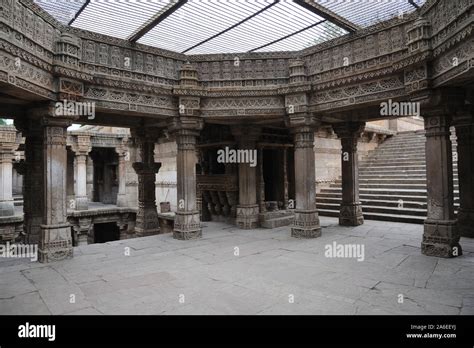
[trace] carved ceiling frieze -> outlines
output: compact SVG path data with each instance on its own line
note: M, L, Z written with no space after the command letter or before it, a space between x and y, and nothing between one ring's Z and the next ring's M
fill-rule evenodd
M309 110L314 113L353 106L371 104L384 99L400 97L428 88L443 86L462 76L470 76L474 65L473 0L428 0L419 11L383 22L297 52L268 52L228 54L186 55L130 42L62 25L31 0L0 0L0 80L46 99L56 99L67 95L78 96L96 103L97 108L134 112L162 117L177 117L181 98L202 98L197 111L203 117L217 118L260 115L272 117L286 114L285 104L304 105L297 98L308 100ZM187 60L197 73L196 86L180 85L180 71ZM296 58L302 61L301 73L307 83L301 86L290 80L290 64ZM426 32L420 37L415 33L419 19L426 22Z

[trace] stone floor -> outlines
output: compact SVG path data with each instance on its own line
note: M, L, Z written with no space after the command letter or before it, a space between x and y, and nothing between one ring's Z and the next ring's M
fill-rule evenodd
M322 238L307 240L291 239L288 226L271 230L262 229L245 231L220 223L205 223L202 239L195 241L177 241L169 234L77 247L73 259L51 264L32 263L24 259L0 259L0 314L474 314L474 239L461 239L464 255L454 259L441 259L420 255L422 225L366 221L364 225L355 228L338 226L336 219L323 217L321 221L323 232ZM365 261L350 258L330 258L325 256L325 246L334 242L341 244L364 244Z

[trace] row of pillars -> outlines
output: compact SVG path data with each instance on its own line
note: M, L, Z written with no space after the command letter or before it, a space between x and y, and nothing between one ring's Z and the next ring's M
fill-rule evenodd
M70 227L67 222L66 199L66 135L71 121L44 117L38 120L29 119L15 124L25 137L25 167L24 217L28 243L39 243L40 260L44 262L61 259L72 255L72 245ZM454 216L452 172L452 151L450 139L450 119L442 116L425 117L428 214L424 229L422 252L427 255L449 257L461 255L462 251L459 242L460 235L473 236L474 199L472 194L474 180L471 174L474 161L473 154L474 127L471 115L456 119L455 125L457 129L460 196L461 207L457 220ZM315 181L314 128L307 126L293 128L295 152L295 219L290 235L300 238L313 238L322 235L315 203ZM178 239L192 239L201 237L201 226L196 200L196 141L200 130L178 128L175 133L178 148L177 161L177 177L178 205L173 236ZM139 204L136 222L136 234L140 236L154 234L159 231L154 185L160 164L154 162L154 148L157 136L142 128L134 131L138 149L138 160L133 166L138 175L139 189ZM364 124L349 122L334 127L336 134L341 138L342 150L341 160L343 189L340 219L340 225L360 225L363 221L358 185L357 142ZM259 207L257 203L257 168L244 163L239 165L239 203L237 207L237 225L243 228L255 228L258 223ZM0 170L0 206L3 215L14 209L11 194L11 150L7 145L15 141L2 140ZM239 141L239 149L254 149L259 134L255 127L233 127L233 133ZM78 179L85 179L87 148L77 150L77 163ZM83 205L86 194L85 180L78 180L77 201L79 206ZM123 163L119 168L121 178L124 177L125 167Z

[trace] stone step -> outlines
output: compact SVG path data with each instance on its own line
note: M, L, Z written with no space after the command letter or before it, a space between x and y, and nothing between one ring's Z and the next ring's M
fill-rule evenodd
M361 199L361 203L365 206L380 206L392 208L397 208L401 206L405 208L426 209L427 205L426 201L403 201L402 205L400 205L400 202L396 200L369 199L368 199ZM316 201L317 204L334 204L339 206L341 202L341 197L335 196L337 197L322 197L318 195Z
M414 160L418 160L425 161L425 155L424 153L420 154L418 153L408 154L402 153L398 154L388 153L385 154L381 153L374 153L365 158L370 159L375 159L379 160L388 159L395 159Z
M360 200L382 200L393 201L397 202L401 199L405 202L413 202L426 203L427 199L426 193L425 195L416 195L402 194L398 195L388 194L382 194L364 193L363 191L359 193ZM317 194L317 199L322 198L336 198L340 201L342 198L342 193L340 189L339 191L327 192L321 192ZM455 203L458 203L459 198L457 194L455 194Z
M373 194L390 195L394 195L398 197L403 196L422 196L426 197L426 189L414 189L410 190L402 189L394 189L372 188L360 188L359 191L362 194ZM340 187L333 188L335 187L330 187L321 189L321 192L327 193L338 192L342 192ZM456 190L454 190L454 194L457 196L459 192Z
M359 176L367 175L388 176L392 175L396 176L399 175L403 176L408 175L408 176L413 175L421 175L426 176L426 171L423 167L423 169L417 169L411 170L413 169L405 170L403 169L387 171L388 170L379 169L375 170L371 168L367 168L363 167L365 168L359 168Z
M289 211L285 210L277 210L273 211L267 211L260 215L262 220L268 220L283 217L290 216L294 216L294 212L290 210Z
M426 174L424 173L404 173L402 172L398 174L390 174L386 173L380 174L370 174L366 173L362 174L359 173L359 180L370 179L388 179L386 180L393 179L395 180L400 179L421 179L426 180Z
M426 170L426 166L424 164L422 165L416 165L412 164L408 165L379 165L379 163L376 164L378 165L371 165L370 167L366 166L361 166L359 170L360 172L364 172L379 171L383 171L390 172L404 170L408 171L409 170ZM453 166L453 171L457 172L457 166Z
M413 178L412 176L400 179L386 178L368 178L370 179L359 177L359 185L369 185L373 184L373 187L378 187L376 186L382 184L391 185L396 185L401 188L406 184L415 185L422 185L422 188L426 187L426 178ZM339 186L343 183L341 179L338 179L330 186L335 185ZM456 187L458 182L458 178L454 178L453 181Z
M406 139L402 140L389 140L379 145L379 147L385 148L383 147L400 146L406 146L411 145L415 146L422 147L427 143L424 139L419 139L413 140L409 139Z
M413 166L420 165L425 165L425 161L415 160L386 160L382 161L380 160L376 161L368 160L362 160L364 161L360 161L359 165L364 167L381 166L392 166L396 165L406 166L415 165Z
M416 149L425 150L425 142L415 142L405 141L403 142L399 142L395 143L395 142L388 143L384 143L378 146L377 149L396 149L394 148L401 149Z
M411 149L401 150L400 149L394 150L387 150L378 148L374 151L370 151L369 153L369 157L372 156L379 154L382 155L387 155L394 156L398 155L397 152L401 155L406 156L410 156L414 155L419 156L425 156L425 150L417 149L409 148Z
M409 216L398 214L371 213L363 213L364 219L371 220L389 221L398 222L410 223L423 224L425 217L417 216ZM322 210L318 210L319 215L322 216L339 217L339 211L320 209Z
M410 216L421 216L426 218L427 213L426 209L412 208L404 208L406 207L401 208L395 207L395 208L380 206L372 206L362 205L362 212L373 213L394 214L398 214ZM340 204L317 203L317 208L325 210L335 210L335 211L339 210Z
M294 215L288 215L290 216L285 216L271 219L262 221L261 226L262 227L271 229L279 227L291 225L292 224L294 219Z

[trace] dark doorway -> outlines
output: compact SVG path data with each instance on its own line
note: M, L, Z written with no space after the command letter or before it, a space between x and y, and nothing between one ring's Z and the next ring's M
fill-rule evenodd
M93 171L94 175L93 188L93 202L100 202L106 204L116 204L118 191L118 178L117 174L118 166L118 157L113 148L94 148L91 152L91 157L93 160L94 169Z
M105 243L110 241L119 240L120 238L120 232L119 228L116 224L116 223L111 222L113 223L100 223L94 224L94 243Z
M283 165L282 156L281 150L275 149L263 149L263 168L265 187L265 201L278 201L283 202Z

